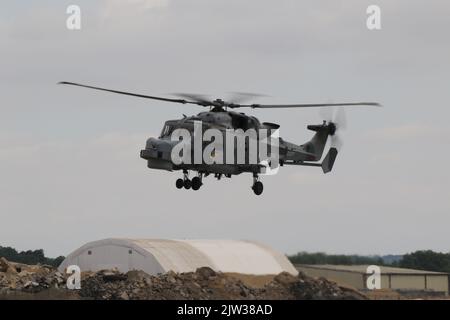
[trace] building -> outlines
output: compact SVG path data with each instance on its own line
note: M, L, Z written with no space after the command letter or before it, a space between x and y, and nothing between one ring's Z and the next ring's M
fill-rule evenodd
M443 293L448 295L449 291L449 274L445 273L417 270L380 266L381 272L381 289L387 289L409 291L428 291L438 293ZM301 271L310 276L317 277L323 277L336 282L340 284L350 286L360 290L367 289L367 279L371 274L367 274L367 265L355 265L351 266L335 265L296 265L297 270Z
M290 263L286 256L264 245L249 241L223 240L180 240L138 239L106 239L87 243L67 256L59 267L62 272L70 265L78 265L82 271L96 271L116 268L122 272L133 270L141 270L152 275L173 271L178 273L195 271L198 267L209 267L216 271L258 275L278 274L284 271L296 275L298 273L294 266Z

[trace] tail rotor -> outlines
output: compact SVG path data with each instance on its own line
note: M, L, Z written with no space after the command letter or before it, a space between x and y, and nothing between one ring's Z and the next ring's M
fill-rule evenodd
M331 147L338 149L336 150L341 150L344 144L341 134L341 131L347 129L347 120L346 115L345 108L341 107L334 110L330 108L324 108L320 109L320 114L321 118L325 120L327 124L331 127L330 133Z

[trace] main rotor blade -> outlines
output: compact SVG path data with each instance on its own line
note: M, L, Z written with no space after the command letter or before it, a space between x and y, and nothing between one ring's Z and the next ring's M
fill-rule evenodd
M240 104L255 98L268 97L267 95L255 93L243 92L229 92L230 96L226 99L230 104Z
M201 95L183 94L179 94L177 95L186 97L194 101L182 99L174 99L154 96L139 94L123 91L121 91L86 85L70 82L63 81L58 83L59 84L77 86L96 90L131 96L148 99L185 104L193 104L201 106L217 106L218 104L213 101L205 100ZM223 102L219 105L222 106L232 108L259 108L263 109L268 108L297 108L320 107L349 106L375 106L380 107L380 103L370 102L346 103L322 104L298 104L276 105L266 105L258 104L244 105L237 103L231 103Z
M181 93L172 93L171 95L177 96L182 98L186 98L196 102L198 102L202 103L202 105L208 106L213 104L209 99L208 101L207 95L199 94Z
M133 93L122 91L114 90L86 85L71 82L67 82L63 81L58 83L59 84L77 86L92 89L120 94L142 98L157 100L162 101L178 103L185 104L193 104L202 105L201 103L192 101L188 101L183 99L173 99L146 95Z
M316 104L297 104L275 105L263 105L259 104L245 105L239 105L235 107L259 108L263 109L266 108L301 108L322 107L328 107L349 106L372 106L381 107L381 104L373 102L358 102L354 103L348 103Z

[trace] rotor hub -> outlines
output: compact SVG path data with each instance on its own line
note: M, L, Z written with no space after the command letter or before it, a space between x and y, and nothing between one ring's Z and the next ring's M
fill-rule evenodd
M336 124L332 122L329 122L328 124L329 130L329 134L332 136L336 134L337 128Z

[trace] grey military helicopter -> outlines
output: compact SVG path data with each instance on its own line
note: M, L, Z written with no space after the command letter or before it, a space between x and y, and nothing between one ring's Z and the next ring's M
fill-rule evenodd
M216 163L208 164L203 161L199 163L174 163L172 156L173 149L179 142L172 139L171 134L177 129L185 129L195 135L195 123L201 122L201 131L212 128L225 132L231 129L245 131L252 129L256 130L265 129L272 131L278 130L280 126L274 123L266 122L261 123L257 118L233 110L243 108L257 109L342 107L349 106L380 106L380 104L373 102L339 103L307 104L243 104L235 99L231 102L220 99L211 100L202 95L188 94L175 94L179 99L160 97L115 90L70 82L60 82L59 84L76 86L119 94L160 101L201 106L210 109L193 116L185 116L181 119L166 121L159 138L149 138L146 143L145 149L141 150L140 157L146 160L148 168L170 171L183 171L183 177L176 180L176 188L183 189L199 190L203 184L203 178L212 175L219 180L223 177L229 178L242 173L251 173L253 177L252 191L257 195L261 195L263 191L263 185L260 179L260 175L265 173L268 168L288 165L321 167L324 173L330 172L333 168L338 152L338 148L342 143L336 132L344 126L345 120L343 108L339 108L334 120L330 118L317 125L308 125L307 128L315 133L309 141L300 145L294 144L279 138L277 144L278 152L277 163L271 163L271 158L258 159L258 163L249 163L247 155L243 158L247 161L235 163ZM331 145L324 159L320 162L329 137L331 141ZM189 177L189 170L197 173L191 180ZM248 152L248 140L246 142L244 151ZM273 147L269 142L268 149ZM203 150L206 144L202 142ZM249 96L251 94L240 94Z

